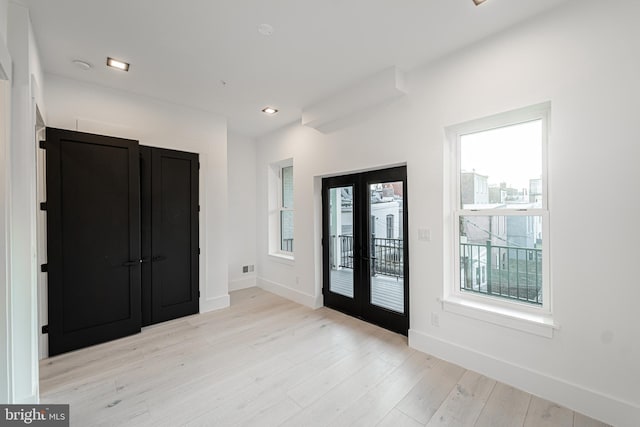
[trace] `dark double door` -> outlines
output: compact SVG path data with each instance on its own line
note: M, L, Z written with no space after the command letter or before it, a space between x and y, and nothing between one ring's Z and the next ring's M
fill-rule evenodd
M330 307L407 336L409 325L409 296L407 228L407 191L406 166L323 179L323 293L325 306Z
M141 176L142 272L142 326L148 325L196 313L199 309L199 275L198 178L198 154L141 146Z
M139 146L137 141L48 128L46 142L47 218L48 326L50 356L140 332L141 326L198 312L198 185L197 155Z

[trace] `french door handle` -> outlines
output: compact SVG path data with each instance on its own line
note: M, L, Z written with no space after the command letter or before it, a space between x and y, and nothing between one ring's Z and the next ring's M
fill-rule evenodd
M159 262L163 261L167 259L165 256L155 256L151 258L152 263L153 262Z
M129 267L138 265L144 261L141 258L140 260L128 261L123 263L122 266L125 267Z

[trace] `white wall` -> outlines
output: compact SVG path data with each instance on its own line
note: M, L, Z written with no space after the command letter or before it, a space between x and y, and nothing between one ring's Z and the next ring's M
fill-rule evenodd
M139 140L140 144L199 153L201 166L200 177L200 246L201 250L200 265L200 312L229 306L228 286L227 223L227 152L226 121L220 116L167 103L125 92L79 82L52 75L46 75L45 97L48 108L47 126L108 135Z
M227 136L228 140L227 154L228 172L228 186L229 218L228 229L229 291L255 286L256 241L256 145L253 139L229 132ZM254 265L254 272L243 273L242 266Z
M257 140L258 285L312 306L321 302L320 176L406 163L408 171L411 324L410 345L465 366L610 423L623 426L637 425L640 414L640 336L636 303L640 300L637 272L640 201L635 185L640 181L638 131L640 101L640 26L640 2L633 0L607 1L577 1L409 74L407 97L380 109L366 122L326 135L297 124ZM550 245L553 316L560 328L550 339L445 312L439 304L448 270L443 253L451 232L444 225L444 127L548 100L552 102L549 163L551 228ZM294 158L296 262L286 265L267 255L267 170L269 163L290 157ZM418 241L417 228L431 229L431 242ZM440 315L439 327L430 325L431 312Z

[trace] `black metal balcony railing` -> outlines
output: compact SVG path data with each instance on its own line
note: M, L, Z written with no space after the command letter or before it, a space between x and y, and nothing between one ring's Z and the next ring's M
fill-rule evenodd
M534 248L524 248L509 246L496 246L487 240L486 244L460 243L460 289L466 291L512 299L539 305L542 304L542 250Z
M395 277L404 277L404 262L403 239L374 238L371 239L371 252L372 256L371 271L372 276L379 274ZM340 245L337 267L354 269L354 247L353 236L347 235L342 235L336 236L331 236L330 257L330 262L332 266L336 266L334 254L333 254L336 241L335 238L339 239Z

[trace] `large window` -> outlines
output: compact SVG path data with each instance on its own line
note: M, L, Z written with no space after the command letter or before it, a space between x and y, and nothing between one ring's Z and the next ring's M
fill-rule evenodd
M455 159L452 198L454 249L454 294L460 297L509 305L515 303L523 307L549 311L548 239L547 173L546 162L549 104L543 104L478 120L448 129Z

